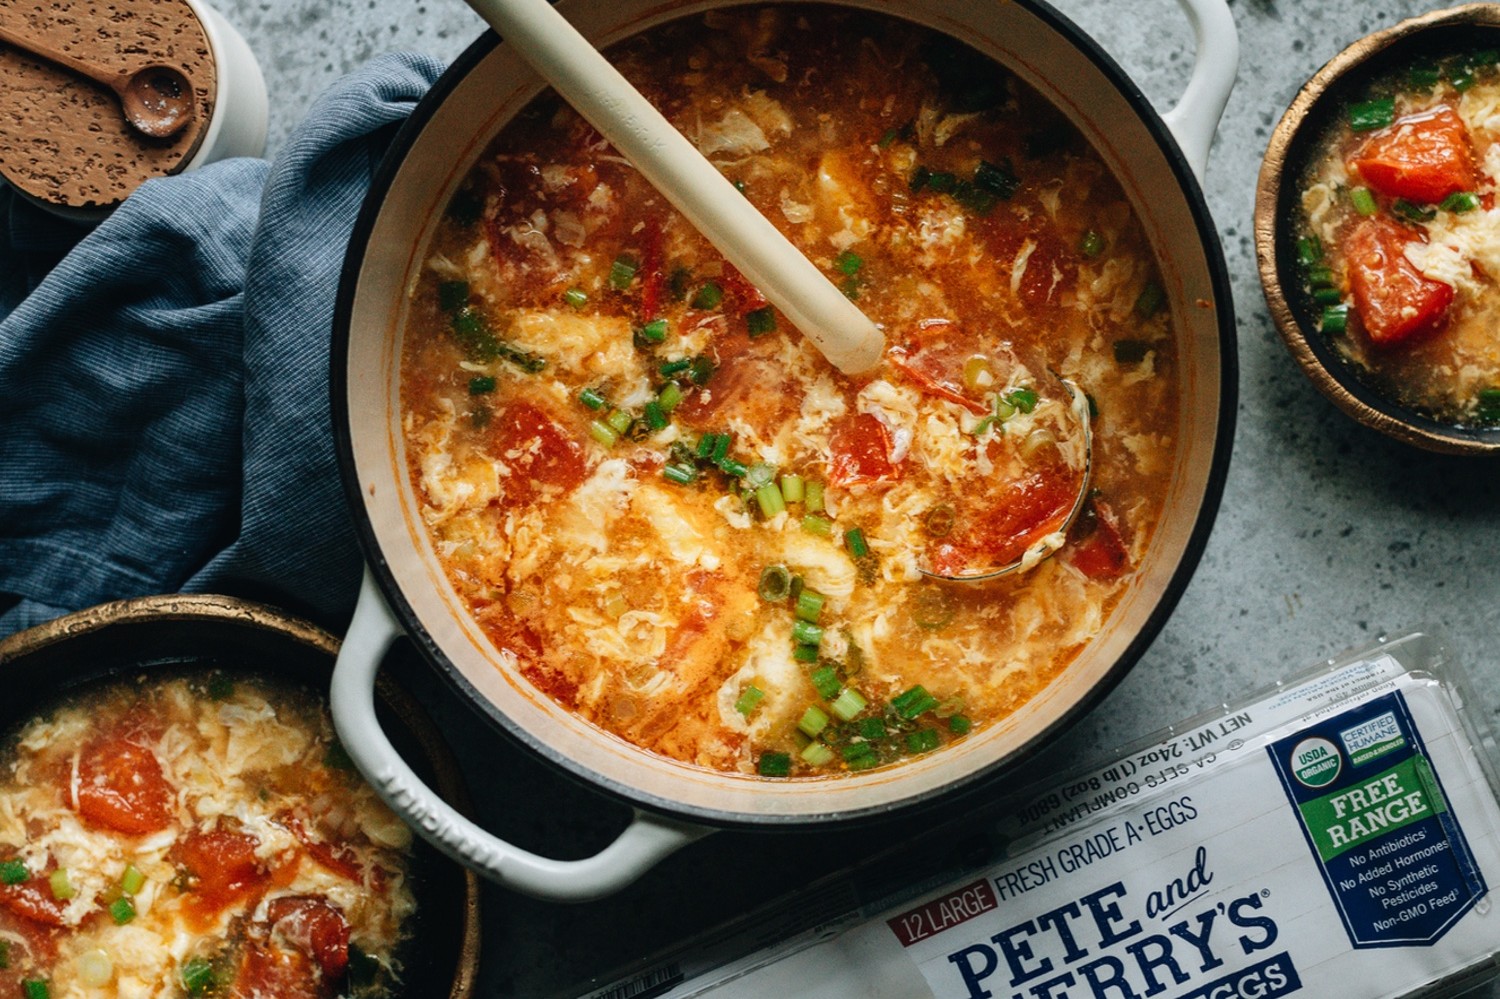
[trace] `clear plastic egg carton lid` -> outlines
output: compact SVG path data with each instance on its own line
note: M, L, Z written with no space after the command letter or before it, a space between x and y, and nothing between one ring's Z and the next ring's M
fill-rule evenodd
M1500 881L1500 817L1493 740L1466 695L1466 682L1438 637L1412 631L1331 660L1212 712L1186 720L1097 763L1022 792L921 843L886 852L582 992L587 996L748 997L782 994L880 999L1266 999L1345 996L1372 999L1455 996L1498 976L1500 921L1490 890ZM948 858L936 870L912 858Z

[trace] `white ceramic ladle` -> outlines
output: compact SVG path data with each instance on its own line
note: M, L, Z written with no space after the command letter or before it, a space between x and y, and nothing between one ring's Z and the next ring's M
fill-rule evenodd
M850 375L875 369L885 350L884 334L762 214L546 0L467 0L470 4L545 80L629 160L678 210L840 370Z

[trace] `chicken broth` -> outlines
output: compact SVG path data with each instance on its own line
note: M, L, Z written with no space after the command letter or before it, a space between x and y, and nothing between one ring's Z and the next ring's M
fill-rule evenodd
M896 19L801 5L734 9L672 23L615 46L609 58L740 190L883 328L889 349L873 374L843 376L587 124L548 91L505 127L455 193L429 247L410 305L401 366L405 446L426 526L452 583L509 667L568 709L643 749L711 769L777 778L832 775L878 767L934 750L1005 718L1050 683L1104 625L1150 545L1177 450L1177 349L1150 249L1117 182L1075 128L1040 96L968 47ZM1084 471L1082 420L1094 430L1092 490L1082 515L1067 526ZM984 583L943 581L1019 560L1030 570Z

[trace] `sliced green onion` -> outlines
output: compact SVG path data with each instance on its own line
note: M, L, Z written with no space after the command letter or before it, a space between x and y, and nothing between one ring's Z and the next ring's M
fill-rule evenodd
M1450 79L1450 82L1455 89L1461 93L1471 88L1475 82L1475 76L1471 70L1465 69L1455 73Z
M769 518L786 511L786 505L784 497L778 485L773 480L755 489L755 495L764 516ZM753 472L753 468L749 470Z
M1434 87L1441 79L1440 70L1436 63L1429 60L1425 60L1412 65L1408 72L1408 81L1413 87L1428 88Z
M683 465L668 465L663 468L663 477L669 481L682 485L688 484L696 480L697 474L693 468Z
M651 343L661 343L666 339L668 328L668 321L662 317L645 323L636 330L636 334L642 339Z
M26 979L22 983L24 999L50 999L50 988L46 980Z
M972 721L964 715L954 715L948 719L948 724L950 731L956 735L965 735L972 729Z
M659 393L657 400L657 404L664 413L671 413L682 401L684 397L681 387L674 382L668 382Z
M716 308L721 304L723 297L722 289L717 283L707 282L701 286L693 296L689 304L692 308L700 310L711 310Z
M804 498L804 480L800 475L786 474L781 477L780 484L783 497L787 502L802 502Z
M939 702L920 683L892 699L891 706L901 717L907 720L912 720L921 714L938 706Z
M1476 412L1479 418L1488 422L1500 421L1500 388L1486 388L1478 391L1476 395Z
M873 745L868 742L849 742L842 747L841 752L845 762L851 770L860 770L872 767L879 763L878 753Z
M760 757L756 768L760 776L769 777L784 777L789 776L791 769L791 759L789 754L780 752L766 752Z
M861 529L857 527L852 527L845 531L844 536L845 545L852 556L856 558L862 558L869 554L869 547Z
M623 290L629 287L638 269L638 265L634 259L626 255L621 255L612 263L608 278L608 285L617 290Z
M596 441L605 447L611 447L617 443L619 436L609 424L599 420L592 420L589 425L589 432Z
M974 176L974 185L978 188L1008 201L1020 188L1021 182L1014 172L1011 162L1007 159L998 165L982 160L976 170Z
M701 459L708 460L711 456L718 439L718 435L713 433L703 434L699 441L696 448L696 456Z
M815 670L811 674L810 679L819 696L825 700L834 699L839 693L843 686L834 668L825 666Z
M946 504L941 504L926 511L922 518L924 529L929 536L936 537L945 537L951 532L956 522L956 516L953 506Z
M948 590L937 584L930 584L919 589L913 601L912 617L919 627L929 630L939 630L951 623L956 613L953 597Z
M1363 216L1373 215L1377 210L1377 204L1373 194L1367 187L1353 187L1349 192L1350 201L1356 212Z
M634 417L624 410L616 409L611 411L605 419L606 424L612 428L619 435L624 435L630 430L634 423Z
M1079 250L1082 255L1087 258L1096 258L1105 250L1105 242L1103 238L1096 230L1086 231L1080 241Z
M496 380L493 376L481 375L472 377L468 384L468 391L470 395L478 395L492 393L496 387Z
M846 687L830 705L830 711L842 721L850 721L868 706L867 700L857 691L850 687Z
M800 755L805 762L815 766L825 765L834 759L834 752L830 747L820 741L813 741L801 750Z
M812 534L822 536L830 536L832 532L832 523L825 517L818 514L805 514L801 521L802 530Z
M778 603L787 600L791 584L791 574L785 566L779 565L768 565L761 571L757 591L762 600L772 603Z
M804 588L796 598L795 611L797 617L810 623L816 623L820 615L826 599L824 595L813 590Z
M794 640L800 644L818 645L821 641L823 636L823 628L805 620L799 618L793 622L792 632Z
M49 887L54 898L58 900L67 900L73 898L76 894L76 890L71 883L66 868L59 867L49 873Z
M1351 104L1348 109L1347 116L1350 127L1356 131L1364 131L1386 127L1394 121L1394 107L1395 103L1393 98L1382 98L1369 101Z
M806 481L805 487L804 508L806 513L819 513L824 511L824 484L818 480Z
M1439 206L1442 210L1457 213L1472 211L1480 206L1480 198L1473 192L1462 191L1448 195Z
M860 720L858 727L858 732L861 737L867 740L878 740L886 738L888 733L884 720L878 717L871 716Z
M1003 402L1024 414L1033 412L1039 400L1038 394L1032 389L1023 387L1015 390L1006 395ZM1001 415L1001 409L997 405L997 415ZM1004 414L1001 418L1008 418L1008 414Z
M1323 252L1321 241L1315 234L1299 238L1297 245L1299 263L1306 265L1312 265L1322 260Z
M7 885L16 885L21 884L29 880L30 874L28 869L24 862L18 859L0 862L0 883Z
M753 489L757 489L773 481L776 474L775 467L762 461L750 466L745 476L746 484Z
M819 645L801 644L796 644L793 650L793 659L799 662L817 662L820 657Z
M699 355L693 358L688 371L690 382L700 387L707 384L713 374L714 368L713 362L707 357Z
M1392 205L1392 212L1397 215L1411 222L1422 223L1432 220L1436 215L1435 209L1418 205L1404 198L1397 198Z
M650 431L657 431L663 429L668 425L669 421L665 412L659 401L651 400L646 403L643 409L643 419Z
M659 370L660 374L664 377L668 377L688 370L692 364L692 360L687 357L683 357L672 360L665 361L660 365Z
M211 962L203 957L194 957L183 963L179 976L184 989L192 996L202 996L212 991L216 984L215 976Z
M1312 288L1327 287L1333 287L1335 283L1334 274L1332 268L1319 266L1311 268L1307 271L1307 282Z
M927 187L934 192L941 193L951 192L957 183L957 178L954 173L943 171L945 172L930 172L927 179Z
M1342 300L1343 296L1339 289L1335 288L1318 288L1312 292L1312 298L1315 304L1327 306L1339 304Z
M573 287L566 290L563 294L563 302L576 310L581 309L588 304L589 297L583 289L578 287Z
M718 463L719 468L726 474L734 478L740 478L747 474L748 468L742 463L734 459L725 458Z
M981 216L991 214L1000 199L995 193L969 181L959 180L955 186L952 194L955 201L968 212Z
M776 329L776 321L774 309L770 306L746 312L745 317L748 336L755 337L772 332Z
M1339 334L1346 332L1349 309L1348 304L1329 305L1322 311L1321 322L1321 328L1324 333Z
M443 282L438 285L438 299L441 309L447 312L452 312L461 308L468 303L470 296L470 287L467 281L458 280Z
M1148 318L1155 314L1161 306L1164 300L1164 293L1162 288L1154 282L1147 282L1141 291L1134 305L1134 311L1140 318Z
M122 896L112 902L108 908L111 917L117 925L124 925L132 921L136 915L136 910L133 900L127 896Z
M766 693L752 684L746 686L734 706L735 710L744 716L749 717L764 698Z
M811 705L806 710L797 725L798 729L811 738L817 737L828 725L830 721L828 714L815 705Z
M593 388L584 388L579 393L578 397L580 402L590 409L596 411L602 409L608 405L606 397Z
M908 751L915 754L929 751L938 747L940 740L938 730L931 728L924 728L907 733L905 741Z
M728 452L732 444L731 434L726 433L717 435L713 449L710 455L710 460L715 464L719 464L727 459Z
M835 260L835 266L843 275L852 276L859 272L864 262L862 257L850 250L843 250Z
M133 895L138 893L147 881L145 876L134 864L127 864L120 880L121 890L127 894Z

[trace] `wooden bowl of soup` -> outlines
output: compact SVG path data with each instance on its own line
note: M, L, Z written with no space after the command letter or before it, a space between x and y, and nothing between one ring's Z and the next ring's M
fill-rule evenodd
M478 879L425 846L367 787L333 735L325 690L339 642L324 631L272 608L218 596L161 596L118 602L71 614L0 641L0 672L7 687L0 792L8 803L0 827L0 940L6 941L0 986L8 994L311 996L338 994L469 997L478 961ZM382 718L435 788L462 805L465 793L454 762L419 706L388 678L381 683Z
M1354 42L1322 68L1299 92L1273 133L1258 182L1255 218L1257 253L1266 300L1283 341L1313 383L1343 411L1385 435L1429 450L1459 454L1500 453L1500 211L1495 204L1500 153L1500 4L1472 4L1407 20Z
M1163 123L1093 43L1044 4L959 5L936 1L902 5L643 3L573 6L565 11L761 210L883 327L889 350L873 374L841 376L624 161L491 35L479 41L437 86L397 140L365 205L347 260L336 320L333 395L343 470L371 569L334 683L334 715L357 763L442 848L510 886L553 897L583 898L616 888L705 830L853 823L944 803L1001 775L1101 697L1142 652L1181 593L1205 540L1223 481L1235 392L1233 326L1222 258L1191 165ZM439 671L485 718L558 767L637 807L638 821L599 857L565 863L520 852L430 802L367 721L368 677L397 633L410 633ZM1222 4L1194 4L1218 51L1173 119L1200 167L1234 67L1233 30ZM1017 558L1047 536L1058 554L1001 579L952 582L950 569ZM1086 513L1069 527L1063 516L1078 489L1079 419L1093 420L1093 475Z

